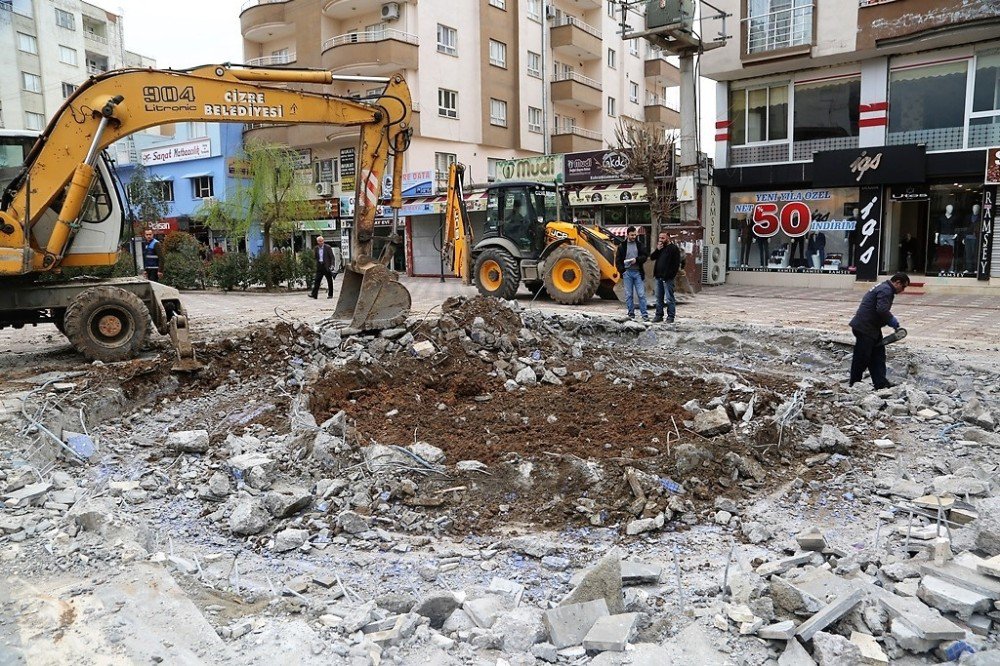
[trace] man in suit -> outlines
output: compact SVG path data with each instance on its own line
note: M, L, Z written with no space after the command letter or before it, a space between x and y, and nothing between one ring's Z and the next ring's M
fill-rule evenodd
M333 249L329 246L325 245L325 239L320 235L316 240L316 245L314 248L314 254L316 261L316 270L313 287L310 297L314 299L318 298L318 294L321 283L325 276L328 288L328 299L332 299L333 295L333 279L335 278L334 265L334 256Z

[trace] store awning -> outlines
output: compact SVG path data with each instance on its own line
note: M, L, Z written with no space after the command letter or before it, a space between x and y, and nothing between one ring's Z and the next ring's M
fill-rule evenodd
M180 177L186 179L191 179L205 177L215 175L211 172L198 172L196 173L186 174Z

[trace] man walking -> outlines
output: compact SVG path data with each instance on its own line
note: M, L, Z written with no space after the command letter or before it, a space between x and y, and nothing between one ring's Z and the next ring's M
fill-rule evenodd
M658 236L657 249L650 254L650 258L654 263L654 277L656 281L655 293L656 301L656 310L653 322L662 322L664 318L664 303L666 299L667 323L674 323L676 306L675 295L675 279L680 267L680 251L667 232L660 232Z
M616 266L624 282L627 313L630 319L634 318L634 292L638 297L640 311L643 321L649 322L645 290L643 265L648 257L648 253L642 241L638 237L635 226L628 226L626 233L626 241L618 246L616 254Z
M887 325L898 331L900 323L890 311L895 295L903 292L910 282L910 278L904 273L897 273L887 281L880 284L868 291L862 299L856 314L850 322L856 341L854 348L850 376L849 385L861 381L865 370L869 371L875 390L895 386L886 379L886 358L885 347L882 343L882 327Z
M158 282L159 278L161 253L160 241L154 237L153 231L147 228L144 232L144 239L142 245L142 249L143 267L147 280Z
M318 294L321 283L325 276L328 288L328 299L332 299L333 295L334 263L334 256L332 248L325 245L325 239L320 235L316 240L316 245L314 248L314 254L316 261L316 270L313 287L310 297L314 299L318 298Z

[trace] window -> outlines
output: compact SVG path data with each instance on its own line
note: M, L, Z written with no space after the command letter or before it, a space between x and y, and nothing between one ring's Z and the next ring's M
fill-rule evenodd
M811 45L813 40L813 0L746 0L747 11L746 26L746 54L752 54L800 46Z
M166 202L175 202L173 182L172 180L154 180L150 182L151 186L157 190L160 197Z
M532 77L541 78L541 55L530 51L527 51L527 74Z
M507 103L506 101L490 98L490 121L491 125L503 127L507 127Z
M542 120L543 122L542 109L528 106L528 128L529 132L538 133L542 133Z
M637 82L629 82L629 87L630 101L634 103L638 103L639 90L639 86Z
M616 117L616 101L614 97L607 97L607 115L610 117Z
M639 50L638 39L630 39L629 42L629 51L632 56L639 56Z
M187 122L188 130L188 138L199 138L207 136L207 122Z
M490 64L499 67L506 68L506 44L490 39L489 42L489 56Z
M458 93L456 91L438 88L438 115L443 117L454 118L458 118L457 107L457 97Z
M793 140L802 141L858 136L859 130L860 78L841 79L796 85L795 90L793 116Z
M64 82L62 84L62 93L64 98L67 98L73 94L79 86Z
M75 17L73 14L57 8L55 9L56 24L60 27L75 31Z
M616 6L614 2L607 2L607 12L608 16L612 18L616 18Z
M32 54L38 54L38 50L36 37L23 33L17 32L18 40L18 49L21 51Z
M62 63L76 66L78 63L77 54L77 50L61 45L59 47L59 59Z
M29 130L42 130L44 127L44 115L42 114L30 112L25 112L25 128Z
M994 52L990 54L981 54L976 57L975 76L972 111L969 122L969 147L986 147L1000 144L1000 53Z
M214 196L213 180L213 176L201 176L194 178L192 178L193 198L197 199L201 199Z
M504 10L506 9L506 0L489 0L489 4L494 7Z
M41 77L37 75L26 72L22 72L22 86L23 90L37 93L41 93Z
M614 49L609 48L607 54L607 66L612 69L616 69L616 58L617 54Z
M966 107L966 89L968 74L968 60L956 62L891 70L889 78L889 132L887 145L896 145L912 143L925 143L927 151L962 148Z
M782 84L775 86L731 91L730 97L731 141L733 146L747 143L788 140L788 85Z
M487 158L488 181L491 182L495 181L497 176L497 170L500 160L499 158Z
M371 42L385 40L387 36L388 25L384 21L376 24L372 24L365 27L365 32L366 40Z
M530 19L537 21L541 21L541 0L527 0L527 14Z
M437 51L443 53L455 56L457 55L457 29L440 24L437 24Z
M314 178L314 182L338 182L336 164L336 160L332 159L323 159L313 161Z
M447 190L448 186L448 173L450 165L457 161L457 154L435 152L435 178L437 191L440 192Z

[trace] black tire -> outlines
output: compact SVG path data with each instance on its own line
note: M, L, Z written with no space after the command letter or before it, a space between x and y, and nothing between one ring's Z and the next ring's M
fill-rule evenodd
M545 261L543 274L546 291L552 299L558 303L572 305L580 304L592 298L600 285L600 269L597 261L591 253L585 248L568 244L557 247Z
M66 331L64 322L66 310L62 308L57 308L52 310L53 323L61 334L65 335Z
M501 248L489 248L480 253L475 262L474 273L476 286L480 294L507 300L513 299L516 295L520 281L519 267L516 259L508 252Z
M75 348L90 361L117 362L135 358L143 347L147 338L150 324L149 313L144 303L135 294L117 287L106 286L91 288L78 295L67 308L64 320L65 333Z

